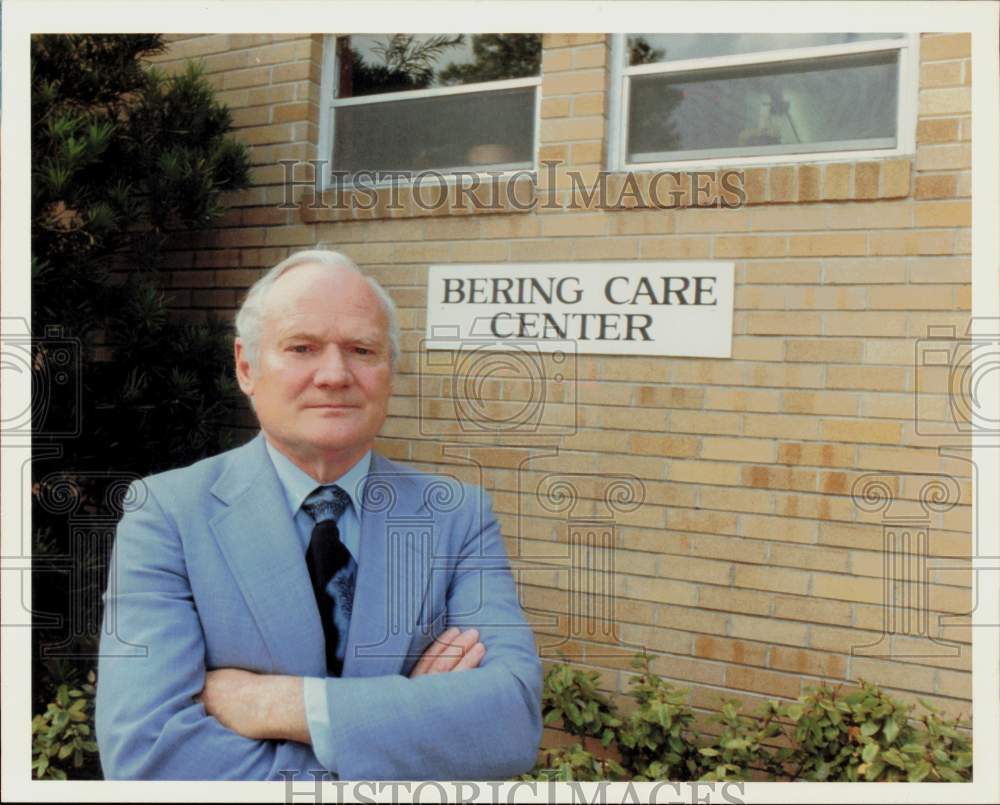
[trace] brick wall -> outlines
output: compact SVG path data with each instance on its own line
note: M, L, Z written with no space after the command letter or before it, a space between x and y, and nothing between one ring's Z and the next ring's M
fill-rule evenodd
M917 433L914 425L915 347L930 325L952 325L964 333L970 312L970 36L962 33L922 36L917 150L913 158L747 169L747 205L740 209L494 212L387 210L384 203L368 212L276 208L283 198L281 160L317 157L322 37L317 35L214 35L175 37L160 66L176 70L189 57L204 58L210 79L233 110L238 136L252 146L256 186L231 198L232 208L218 228L182 244L172 256L169 288L177 315L198 318L214 310L230 315L248 284L291 251L320 244L342 249L390 289L400 308L405 353L380 448L388 456L478 479L491 489L511 550L521 566L524 603L534 609L538 641L551 655L557 645L599 671L608 691L625 692L633 647L649 646L657 672L691 689L694 703L708 713L726 696L752 703L770 696L795 698L810 684L864 677L912 700L917 694L953 713L971 714L971 632L968 617L942 632L936 615L972 610L968 563L929 570L930 634L960 643L960 656L928 656L921 641L902 633L880 644L892 657L859 656L851 647L880 643L884 613L882 537L885 518L921 514L920 489L942 472L957 479L961 503L930 516L930 554L933 560L970 555L972 473L966 460L938 456L938 442ZM427 268L430 263L628 259L719 258L737 263L733 355L729 360L580 355L574 400L554 399L576 414L577 432L529 449L503 443L446 449L420 429L418 395L448 396L448 373L417 380ZM524 491L550 472L598 477L634 473L646 487L644 505L617 517L615 637L546 613L567 612L567 516L540 507ZM607 43L604 35L545 35L539 158L562 160L589 179L601 168L607 132ZM883 473L894 500L892 512L866 510L851 501L852 484L864 473ZM510 379L492 384L497 407L531 393L524 381ZM596 513L601 490L581 483L581 512ZM936 417L947 419L946 399L928 396ZM568 185L564 170L555 179L561 193Z

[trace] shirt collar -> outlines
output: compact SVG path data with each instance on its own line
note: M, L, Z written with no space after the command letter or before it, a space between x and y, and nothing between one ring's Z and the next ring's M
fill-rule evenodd
M320 484L313 478L272 445L265 437L266 448L279 479L286 494L286 498L292 515L296 514L304 501ZM364 488L364 482L370 470L372 452L370 448L347 472L330 484L321 484L325 487L336 483L347 493L359 517L362 510L361 505Z

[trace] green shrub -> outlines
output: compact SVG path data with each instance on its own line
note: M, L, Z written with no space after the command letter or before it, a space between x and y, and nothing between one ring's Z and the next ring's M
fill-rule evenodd
M777 712L793 726L788 733L793 746L781 752L780 761L794 765L794 777L811 781L838 780L855 781L962 781L971 779L972 742L958 731L959 721L942 719L938 710L922 700L920 704L928 711L918 728L909 717L915 705L903 703L881 692L876 685L861 681L862 690L840 696L838 690L825 685L815 688L798 702L777 707Z
M599 674L556 664L546 675L543 696L543 719L548 727L558 723L583 742L566 747L543 749L539 764L521 779L594 781L599 780L660 780L747 781L756 772L770 780L957 782L972 780L972 740L960 731L962 720L942 718L940 711L921 699L917 700L927 711L919 721L911 715L916 705L898 701L867 681L859 680L861 690L842 694L843 686L813 686L795 702L766 701L753 716L741 713L741 703L729 700L710 719L722 726L719 735L702 735L697 729L686 689L676 688L650 671L648 657L640 653L632 663L641 672L631 680L630 694L636 705L627 716L620 716L613 701L598 691ZM587 739L600 739L602 758L588 748ZM620 763L609 756L615 752L621 759Z
M44 713L34 716L32 723L32 772L35 779L67 780L67 768L81 769L90 756L96 757L98 750L91 728L95 690L95 676L92 670L87 676L87 682L76 689L65 683L58 687L54 701L49 702Z

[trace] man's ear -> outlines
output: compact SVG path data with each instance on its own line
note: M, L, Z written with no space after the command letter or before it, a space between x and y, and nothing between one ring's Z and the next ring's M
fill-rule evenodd
M253 371L248 358L246 349L241 339L237 337L234 343L234 349L235 369L236 377L242 391L250 397L253 393Z

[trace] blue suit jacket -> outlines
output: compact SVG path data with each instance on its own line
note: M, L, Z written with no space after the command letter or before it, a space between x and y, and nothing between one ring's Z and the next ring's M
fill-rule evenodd
M134 500L118 527L107 591L97 684L96 731L104 771L108 779L282 779L282 770L305 778L322 767L309 746L294 742L250 740L226 729L192 698L202 691L207 669L234 667L265 673L325 677L324 636L301 545L261 435L241 447L184 468L149 477L131 489ZM326 681L338 776L347 779L503 779L531 768L540 742L541 668L531 630L522 616L499 528L485 492L446 477L415 472L374 454L362 513L360 558L343 675ZM488 653L478 669L408 679L407 673L433 639L450 625L478 628Z

